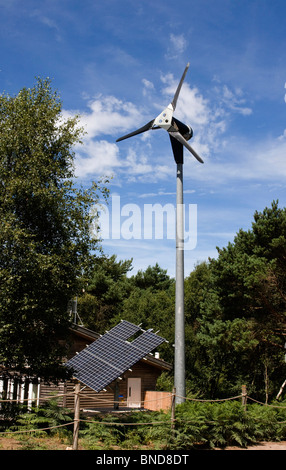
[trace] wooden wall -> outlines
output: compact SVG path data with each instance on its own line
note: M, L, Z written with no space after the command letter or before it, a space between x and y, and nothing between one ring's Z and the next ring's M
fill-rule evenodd
M158 411L162 410L166 411L170 409L172 404L172 396L171 392L153 391L146 391L145 395L144 404L144 408L149 410L152 411Z

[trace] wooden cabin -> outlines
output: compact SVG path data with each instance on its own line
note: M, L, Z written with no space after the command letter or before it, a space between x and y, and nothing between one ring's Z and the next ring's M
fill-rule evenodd
M154 401L154 397L149 394L148 404L145 397L147 393L155 391L157 380L163 371L170 371L172 366L161 359L156 355L147 354L145 358L132 365L131 370L128 370L118 378L110 384L104 390L97 392L86 386L82 386L81 397L81 408L89 410L112 408L113 409L139 408L154 409L155 403L150 403ZM82 350L89 344L93 342L100 337L100 335L79 325L73 325L71 332L73 339L69 353L71 357ZM73 391L74 385L74 381L70 381L65 384L64 391L67 395L63 404L69 408L73 408L73 394L68 394Z

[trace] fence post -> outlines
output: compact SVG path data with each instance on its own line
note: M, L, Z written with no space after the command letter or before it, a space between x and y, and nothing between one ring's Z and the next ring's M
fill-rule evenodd
M176 388L174 387L172 391L171 408L171 429L174 429L175 427L175 406L176 392Z
M247 392L246 385L242 385L242 406L243 406L245 411L246 411L247 397Z
M73 439L73 443L72 450L77 450L78 448L78 440L79 428L80 408L80 384L78 381L75 385L74 407L74 422Z

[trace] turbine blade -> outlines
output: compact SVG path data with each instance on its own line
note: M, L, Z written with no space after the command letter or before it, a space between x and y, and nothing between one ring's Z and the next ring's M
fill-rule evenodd
M183 146L181 142L180 142L175 138L171 135L169 133L169 135L171 142L173 153L175 161L177 164L179 163L183 164Z
M152 128L154 121L154 119L142 127L137 130L134 131L128 134L117 139L116 142L118 142L133 136L144 132L149 130Z
M185 69L179 84L175 93L174 97L172 101L173 110L175 110L179 94L181 90L182 85L189 67L190 64L188 63Z
M190 151L193 155L200 163L204 163L204 162L201 158L189 144L184 138L178 131L176 132L168 131L171 137L175 138L176 139Z
M179 130L180 134L184 136L184 137L187 141L192 137L193 133L192 129L188 126L177 119L173 117L172 122L173 127L174 125L174 130Z

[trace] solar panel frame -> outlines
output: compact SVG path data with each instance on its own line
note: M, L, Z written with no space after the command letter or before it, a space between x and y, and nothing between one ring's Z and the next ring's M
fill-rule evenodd
M66 363L66 367L73 369L73 376L86 385L98 392L103 389L125 372L154 349L167 340L149 331L144 331L138 326L124 320L80 352ZM142 334L130 342L126 340L141 330Z

